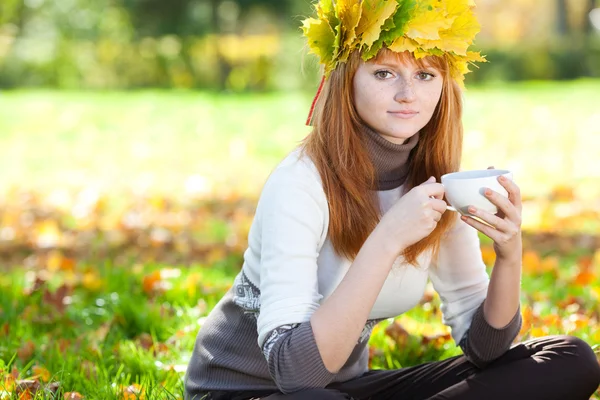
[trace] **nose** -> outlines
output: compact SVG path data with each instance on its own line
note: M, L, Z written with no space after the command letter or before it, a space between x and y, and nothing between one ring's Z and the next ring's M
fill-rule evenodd
M416 98L414 89L413 84L410 80L401 80L397 91L393 99L398 102L413 102Z

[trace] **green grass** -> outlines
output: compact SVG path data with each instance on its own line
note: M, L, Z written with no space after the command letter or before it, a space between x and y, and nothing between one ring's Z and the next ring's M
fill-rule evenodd
M255 196L271 169L310 130L303 125L313 93L278 93L248 96L189 92L92 92L16 91L0 93L0 192L13 201L20 199L8 188L33 189L43 194L39 202L60 206L62 190L96 189L118 200L122 193L146 194L157 193L179 199L181 195L199 193L218 199L231 193ZM200 324L228 287L241 264L241 247L217 260L187 267L155 263L150 257L126 262L88 256L72 270L52 270L29 259L22 263L2 266L0 277L0 369L17 371L21 380L36 374L33 367L44 367L61 386L59 394L75 390L90 399L123 399L123 389L137 382L145 389L144 398L174 399L183 397L182 377ZM511 167L525 194L540 198L557 185L572 187L578 200L596 207L600 194L600 178L595 161L600 157L600 113L596 101L600 80L556 83L539 82L471 87L465 94L465 129L464 168ZM599 308L600 288L597 283L583 285L575 282L582 256L591 252L571 247L544 251L541 257L558 256L557 268L538 273L534 262L527 263L522 285L524 310L534 317L530 334L573 333L597 348L600 344ZM439 299L435 296L396 320L408 332L395 339L385 331L394 321L383 321L375 329L371 340L373 368L397 368L460 354L441 322ZM194 230L194 239L203 243L224 243L232 232L243 232L247 218L226 210L203 214L202 231ZM165 280L165 289L156 293L145 289L153 272L172 266L179 274ZM65 282L74 288L65 297L53 295ZM44 286L32 291L36 276L44 279ZM598 276L600 255L593 265ZM0 216L23 215L13 211ZM73 228L82 221L73 219Z
M0 94L0 148L4 149L0 162L0 189L11 186L53 189L59 187L96 186L107 191L130 190L145 192L182 193L193 185L197 191L226 187L241 193L255 193L257 182L262 183L272 167L310 131L304 124L313 91L248 95L233 95L183 91L96 92L5 91ZM561 183L577 184L589 199L600 194L599 176L595 162L600 156L600 115L596 102L600 87L599 80L581 80L570 82L540 82L500 84L470 87L465 94L465 138L463 167L468 168L484 168L491 164L512 169L526 193L538 195ZM195 187L187 178L198 175Z
M154 390L154 395L146 394L146 398L176 399L182 396L181 374L190 356L200 319L213 307L230 284L234 271L222 268L212 269L200 266L179 270L181 275L168 280L174 287L157 295L143 291L143 278L159 266L127 268L106 263L96 268L96 277L102 284L98 291L78 284L70 295L70 303L62 312L53 301L44 300L43 292L47 287L50 292L56 292L57 286L68 279L66 273L55 272L44 288L28 294L29 285L22 269L12 269L0 279L0 306L3 324L9 325L9 331L2 339L0 350L0 369L4 366L9 370L16 366L22 379L32 375L31 366L42 366L55 375L52 379L60 381L63 392L76 391L90 398L105 399L122 398L117 392L120 387L140 383L146 392ZM162 345L156 353L149 347L151 343ZM31 347L29 352L22 353L29 343Z
M239 266L235 265L217 268L199 265L181 269L168 280L171 287L159 293L144 291L144 279L162 267L158 265L117 266L105 263L97 266L97 278L101 284L93 291L79 283L70 295L72 300L62 313L54 303L43 299L43 288L26 295L31 284L21 268L12 269L0 277L0 305L3 319L10 328L0 347L0 369L3 365L9 370L15 366L23 379L34 374L32 366L43 366L54 376L50 380L60 381L62 392L76 391L91 399L123 399L119 390L137 382L146 390L145 398L181 399L183 371L191 353L196 333L203 319L229 287ZM393 321L384 321L376 327L370 342L374 352L371 367L376 368L399 368L460 354L459 350L449 338L433 339L436 335L448 333L441 323L438 297L434 296L396 320L409 334L397 340L384 332ZM571 284L573 262L566 254L559 270L541 275L526 273L523 280L523 304L533 308L542 316L553 314L566 322L574 312L573 308L556 308L557 304L573 296L590 317L597 308L597 300L589 290ZM577 326L572 332L597 347L600 343L597 325ZM68 279L68 272L55 272L47 283L51 292ZM565 333L565 326L548 326L547 334ZM28 354L21 353L29 341L34 345ZM144 341L159 347L155 353ZM533 294L537 295L535 302L526 294Z

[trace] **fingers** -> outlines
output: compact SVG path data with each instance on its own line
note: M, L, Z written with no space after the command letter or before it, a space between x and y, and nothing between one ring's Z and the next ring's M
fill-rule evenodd
M425 204L425 206L429 207L433 210L434 214L434 218L437 223L443 214L447 208L447 203L442 200L444 196L445 190L442 184L436 182L436 178L432 176L425 182L419 186L424 193L429 199Z
M495 242L499 242L502 238L501 237L501 233L493 227L483 223L479 221L472 217L461 216L461 220L473 227L484 234L490 238Z
M520 210L522 207L522 203L520 189L518 185L513 181L501 175L498 179L499 183L506 189L509 195L509 198L512 203L516 207Z
M447 204L444 200L436 199L435 198L430 200L430 203L434 211L440 213L440 217L447 209Z
M476 217L488 224L495 230L502 232L507 232L514 233L512 227L514 227L514 224L489 212L479 209L471 205L468 209L469 213L474 217Z
M521 226L521 212L522 208L521 203L520 194L517 186L517 195L509 193L509 197L508 198L490 189L485 189L484 194L488 200L498 207L499 211L496 216L502 219L507 218L517 226ZM512 199L511 196L517 196L518 201Z
M503 218L504 216L508 217L511 221L517 222L520 218L520 211L511 203L510 199L488 188L484 190L484 196L491 202L498 207L499 210L498 217Z
M444 191L444 186L440 183L436 183L434 177L432 181L430 177L430 180L429 180L419 186L425 193L426 197L433 197L437 199L442 199L444 195L445 189Z

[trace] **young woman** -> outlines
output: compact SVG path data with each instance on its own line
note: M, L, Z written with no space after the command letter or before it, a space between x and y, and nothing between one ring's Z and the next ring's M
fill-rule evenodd
M186 377L186 397L190 399L508 399L587 400L600 384L600 368L593 352L583 340L568 336L544 337L511 346L520 328L521 200L518 186L513 181L499 180L509 193L508 199L489 189L485 194L500 210L496 216L473 208L470 212L490 225L447 211L440 175L459 169L462 138L460 86L467 62L483 58L466 50L477 28L468 0L387 0L341 1L323 0L316 5L318 18L304 22L309 44L325 66L325 75L311 119L314 129L301 146L286 157L268 178L259 200L242 269L232 288L212 311L199 332ZM397 370L368 370L368 340L373 326L380 320L400 315L418 305L429 278L441 298L443 319L465 355ZM490 278L482 263L477 230L492 238L497 258Z

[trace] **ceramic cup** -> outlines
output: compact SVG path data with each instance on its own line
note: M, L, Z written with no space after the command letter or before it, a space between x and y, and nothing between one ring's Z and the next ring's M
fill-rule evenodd
M464 215L470 215L467 208L472 205L479 209L487 211L495 215L498 211L497 207L486 198L484 194L485 189L489 188L502 195L508 197L508 193L498 181L498 176L503 176L510 180L514 178L509 170L493 169L487 169L485 170L469 170L446 174L441 177L441 182L444 187L447 201L450 205L449 210L456 211Z

